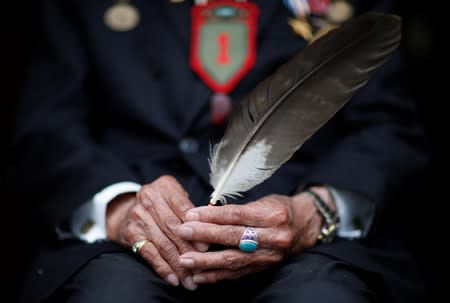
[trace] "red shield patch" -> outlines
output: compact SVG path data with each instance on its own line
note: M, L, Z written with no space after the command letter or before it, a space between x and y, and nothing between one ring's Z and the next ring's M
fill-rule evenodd
M190 59L191 67L198 75L213 91L228 94L248 71L254 66L256 58L256 45L257 23L259 11L256 5L248 2L221 1L217 1L206 5L197 5L192 8L192 37Z

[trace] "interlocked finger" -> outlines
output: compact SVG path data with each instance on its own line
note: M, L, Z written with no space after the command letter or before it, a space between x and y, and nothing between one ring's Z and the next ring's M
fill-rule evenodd
M235 271L240 270L248 266L257 267L278 263L282 259L283 255L281 252L265 249L259 249L252 254L250 254L234 249L226 249L226 250L202 253L196 252L190 252L180 256L180 264L185 267L194 270L201 271L201 272L210 270L221 269Z
M209 223L205 223L196 221L193 221L182 224L178 230L179 235L184 239L190 241L201 241L209 243L221 244L222 245L239 247L240 241L246 229L246 226L232 225L221 225ZM288 227L277 227L273 228L254 228L257 234L258 243L258 247L272 249L285 249L289 247L292 239L292 233Z
M159 225L155 221L151 213L145 212L142 217L143 221L143 228L147 238L151 240L161 256L171 267L176 274L181 283L188 289L194 290L196 287L192 281L192 275L190 271L180 266L178 262L178 259L182 252L190 251L183 244L184 240L180 238L180 239L171 240L168 235L160 229Z
M179 286L179 281L173 270L170 266L161 256L157 248L153 245L154 244L146 239L144 243L141 247L138 253L152 268L158 275L164 279L169 283L175 286Z
M136 242L132 245L132 249L133 253L138 254L136 255L140 255L140 251L144 245L148 242L150 242L146 239L141 239L143 240L140 240Z
M150 214L139 203L131 213L129 223L125 225L121 231L122 241L127 247L135 248L136 252L139 251L139 255L164 279L172 285L178 285L180 281L186 286L184 280L192 275L189 271L179 265L178 262L179 253L175 244L166 237L156 224ZM192 281L186 288L195 288Z

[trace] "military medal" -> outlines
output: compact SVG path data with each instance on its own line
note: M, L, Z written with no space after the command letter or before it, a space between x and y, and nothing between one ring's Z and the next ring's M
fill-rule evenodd
M330 4L330 0L308 0L308 2L310 9L313 14L320 15L325 13L328 9Z
M308 0L283 0L283 2L288 9L293 13L295 17L288 19L288 23L296 34L304 38L305 40L310 41L313 37L313 30L308 20L308 15L310 14L311 10L309 5Z
M211 98L211 119L214 124L219 125L225 122L231 110L231 99L228 95L238 83L251 69L254 65L256 60L256 46L257 22L259 11L256 5L250 2L240 1L223 0L221 1L198 1L191 11L192 19L192 33L190 59L190 63L193 70L214 93Z
M111 29L115 31L127 31L131 30L137 26L140 20L140 16L137 8L129 3L129 0L117 0L116 3L107 9L104 15L104 21L107 26Z
M288 19L288 23L295 33L311 43L332 29L352 17L353 13L353 8L347 1L343 0L283 0L286 7L292 12L295 17Z
M288 19L288 23L296 34L304 38L305 40L309 41L313 39L313 30L306 17L301 17L303 18L290 18Z
M353 9L351 5L347 2L342 0L340 1L336 1L330 4L328 8L325 13L327 19L331 22L335 24L338 24L344 22L349 19L353 16Z

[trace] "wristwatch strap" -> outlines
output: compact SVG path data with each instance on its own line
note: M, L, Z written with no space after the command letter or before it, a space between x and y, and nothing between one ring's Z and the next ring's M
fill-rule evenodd
M328 243L332 241L336 233L339 222L339 216L337 212L333 211L321 197L315 192L309 189L304 191L309 194L313 197L313 203L325 220L325 226L321 228L321 233L318 238L322 242Z

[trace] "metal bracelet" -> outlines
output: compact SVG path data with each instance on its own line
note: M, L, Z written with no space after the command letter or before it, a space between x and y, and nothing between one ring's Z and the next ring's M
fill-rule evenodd
M316 207L325 220L325 226L321 228L321 233L318 238L322 242L328 243L332 241L337 230L339 222L339 218L338 213L332 210L326 203L317 193L309 189L304 191L309 194L313 197L313 202Z

